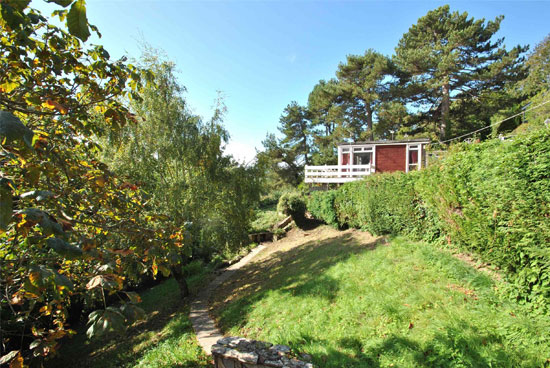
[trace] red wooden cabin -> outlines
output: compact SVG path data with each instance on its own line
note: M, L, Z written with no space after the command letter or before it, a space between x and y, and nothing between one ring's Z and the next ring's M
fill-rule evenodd
M360 179L365 176L377 172L388 172L399 171L408 172L412 170L418 170L427 165L425 146L430 143L429 139L413 139L409 140L381 141L372 141L348 143L343 143L338 146L338 165L310 166L305 166L305 183L343 183Z

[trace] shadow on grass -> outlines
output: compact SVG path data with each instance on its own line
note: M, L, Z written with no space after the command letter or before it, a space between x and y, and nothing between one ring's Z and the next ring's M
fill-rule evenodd
M290 250L273 253L266 259L248 264L236 272L235 276L228 282L232 286L225 285L232 290L239 288L239 294L245 296L226 306L218 300L214 301L213 306L216 315L222 307L225 309L218 315L221 329L225 331L232 327L244 327L253 306L262 299L271 291L277 291L291 294L293 296L306 296L320 298L332 303L338 294L340 281L324 273L329 268L337 263L342 262L354 255L374 249L384 241L380 239L363 245L349 233L318 241L311 241Z
M123 334L112 334L94 339L88 340L85 335L85 326L81 326L76 336L72 339L65 341L57 357L46 362L46 367L92 367L96 368L107 367L126 367L133 366L138 363L145 353L155 348L163 342L176 339L187 334L193 334L192 326L188 318L189 307L180 301L178 285L173 279L169 279L142 294L143 301L142 306L147 314L147 320L133 325ZM200 367L210 367L206 360L199 356L196 361L184 362L179 366ZM159 367L164 365L159 363Z
M477 327L462 320L459 326L444 328L445 332L437 334L428 342L421 344L405 336L393 334L389 335L380 343L369 346L362 341L354 337L340 339L336 342L319 339L306 335L297 340L288 342L290 346L299 351L316 346L323 346L325 353L313 355L313 363L317 366L326 368L349 367L379 367L394 363L397 367L404 356L412 357L409 361L416 367L488 367L492 366L507 367L514 367L518 360L517 352L509 353L503 349L499 350L496 357L484 358L479 351L485 346L494 343L501 343L501 337L485 332L478 332ZM465 331L474 334L467 338L463 336Z
M501 367L532 366L533 356L523 358L523 349L506 340L506 335L501 331L485 330L473 320L454 314L451 320L437 320L437 327L431 327L429 332L423 335L410 334L408 329L388 332L386 336L369 339L356 335L356 331L350 330L349 336L338 340L323 340L324 335L310 335L302 333L298 339L295 334L287 341L282 341L297 351L305 351L312 355L314 364L319 367L379 367L393 364L399 366L438 367L478 367L497 366ZM353 257L372 251L385 242L381 239L364 244L348 232L319 241L313 240L290 250L277 252L264 259L247 265L238 271L225 285L228 291L233 290L237 296L227 305L223 293L214 303L214 310L223 331L239 329L247 335L247 323L254 309L260 308L263 299L269 299L273 292L290 294L294 297L307 297L315 304L315 298L330 303L337 302L342 280L326 272L332 267ZM481 275L450 256L435 253L426 259L440 272L447 269L452 278L473 283L483 289L491 290L490 281L485 275ZM399 312L391 312L387 315L396 319ZM259 329L266 326L258 323Z

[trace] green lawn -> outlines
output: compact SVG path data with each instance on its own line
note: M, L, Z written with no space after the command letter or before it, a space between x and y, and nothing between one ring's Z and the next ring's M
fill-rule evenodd
M111 367L151 367L155 368L166 367L211 367L209 361L198 344L188 317L189 310L188 305L181 302L177 284L172 278L140 294L143 300L141 307L147 312L148 320L132 327L124 335L111 338L88 341L82 331L70 341L66 342L57 358L48 362L47 367L92 367L96 368ZM198 287L199 280L192 280L191 287Z
M500 367L539 367L550 362L550 321L548 317L530 315L515 304L501 300L495 290L500 284L447 253L427 244L411 242L403 238L393 239L388 245L380 242L363 243L349 232L315 240L313 235L305 237L304 244L284 252L278 252L246 267L226 288L237 290L232 296L230 291L218 297L220 301L229 296L233 298L228 304L218 303L215 311L220 325L227 334L245 336L289 345L296 350L310 354L318 367Z

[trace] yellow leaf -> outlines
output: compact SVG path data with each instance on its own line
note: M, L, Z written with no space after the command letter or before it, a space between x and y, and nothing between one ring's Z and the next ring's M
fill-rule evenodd
M10 82L8 81L0 86L0 87L5 93L9 93L15 89L18 85L18 84L14 82Z
M48 305L44 305L46 306L41 307L39 311L40 312L46 315L50 315L51 313L51 307Z
M104 187L105 185L105 179L102 177L97 177L95 181L96 184L100 187Z
M15 359L11 361L9 368L23 368L25 367L23 358L22 357L19 353Z
M31 283L32 284L36 286L38 281L40 277L40 274L37 272L31 272L29 275L29 279Z
M55 101L48 99L46 102L42 103L42 106L51 110L55 110L54 109L58 111L63 115L68 113L68 109L64 106Z
M52 100L47 100L46 102L42 103L42 107L47 108L51 110L55 109L55 105Z

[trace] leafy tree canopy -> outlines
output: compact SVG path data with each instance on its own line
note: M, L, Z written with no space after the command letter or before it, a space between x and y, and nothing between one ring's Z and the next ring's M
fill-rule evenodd
M500 26L503 16L499 16L492 21L478 20L468 17L468 13L451 12L449 6L445 5L429 12L418 20L401 39L396 47L394 60L398 68L405 74L400 83L407 101L412 103L421 111L419 123L428 128L438 120L437 131L440 139L463 132L463 128L471 128L473 124L487 125L487 118L480 121L463 124L464 117L469 120L474 117L467 110L483 102L485 110L496 111L493 106L487 110L487 103L500 91L523 77L522 59L520 55L528 48L517 46L508 52L503 46L503 38L493 39Z

